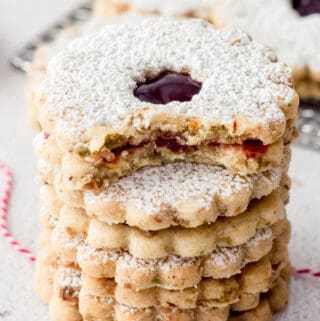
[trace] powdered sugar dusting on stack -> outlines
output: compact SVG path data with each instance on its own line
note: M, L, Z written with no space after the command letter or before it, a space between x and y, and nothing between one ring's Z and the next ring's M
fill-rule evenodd
M255 42L250 40L248 36L236 29L230 28L220 31L214 31L212 26L198 21L171 21L152 19L147 19L140 24L129 26L124 25L108 27L98 35L88 38L75 41L49 64L47 76L42 93L45 97L45 103L42 109L48 112L56 123L56 130L63 133L75 144L84 141L84 135L87 130L103 125L121 132L129 126L139 129L148 127L153 118L164 112L178 116L196 117L209 126L216 123L227 126L240 114L258 126L281 124L285 123L285 116L278 104L291 102L295 94L292 88L290 70L282 64L273 62L269 50ZM193 78L203 83L201 92L189 102L172 102L166 105L152 105L141 102L132 94L137 82L145 81L147 73L157 74L168 69L179 71L187 70Z
M121 321L144 320L224 321L235 318L247 321L259 316L259 321L269 320L273 312L284 308L287 302L288 272L290 268L287 250L291 226L284 213L291 181L287 175L290 152L289 145L295 136L294 121L297 111L298 100L292 84L292 74L288 67L278 61L271 50L261 45L236 28L218 30L205 21L187 19L145 18L141 23L110 25L96 34L75 40L50 62L45 80L36 98L43 130L34 143L39 162L41 211L43 252L37 264L37 288L40 297L49 302L54 321L95 320L101 319ZM192 13L195 5L202 12L209 1L170 1L116 0L112 3L125 11L141 7L145 12L154 11L170 15Z
M269 172L268 175L260 174L243 177L233 174L227 170L217 166L209 166L190 163L175 163L159 167L143 169L108 186L99 194L88 190L85 194L85 202L94 202L97 198L105 202L115 199L124 206L127 202L132 202L140 209L147 210L147 213L157 213L161 207L169 206L175 208L180 204L191 199L196 199L199 206L205 209L209 209L216 198L226 199L241 192L251 198L262 197L259 195L255 194L255 189L262 184L268 186L278 186L282 175L281 169L277 168Z

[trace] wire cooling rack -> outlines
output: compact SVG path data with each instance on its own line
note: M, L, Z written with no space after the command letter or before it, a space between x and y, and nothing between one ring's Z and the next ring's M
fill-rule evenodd
M320 151L320 101L311 100L307 101L302 100L300 106L300 116L298 120L297 125L299 132L299 137L296 144L310 148L315 150Z
M92 8L91 1L84 1L83 4L76 8L68 14L63 17L50 27L40 34L32 41L28 43L11 57L10 64L15 68L22 71L27 71L28 68L33 58L35 51L39 44L51 42L55 39L61 30L68 26L88 20L91 14Z
M68 26L85 21L90 17L92 9L91 1L86 1L80 6L65 16L50 27L12 56L10 62L13 67L22 71L26 71L32 60L35 51L38 45L41 44L51 42L55 39L61 30ZM320 101L309 100L307 101L302 101L300 108L300 116L297 125L300 134L298 139L295 143L298 145L320 151Z

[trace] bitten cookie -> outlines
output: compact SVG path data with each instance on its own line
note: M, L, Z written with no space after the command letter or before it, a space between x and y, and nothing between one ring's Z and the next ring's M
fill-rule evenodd
M86 162L80 157L71 154L71 152L64 155L57 144L55 137L44 132L37 135L34 141L35 150L38 157L38 170L39 172L38 181L43 184L60 185L59 189L64 191L59 193L63 199L72 198L78 199L77 193L82 190L96 187L95 190L103 190L103 185L111 184L106 180L101 180L107 168L96 163ZM281 157L282 156L281 167L287 167L289 160L288 155L290 150L289 145L291 141L295 138L295 129L294 124L286 129L283 141L286 144L283 149ZM236 160L236 155L232 152L231 156ZM281 163L277 159L276 164ZM98 172L101 168L102 172ZM275 155L276 157L281 155ZM246 175L251 176L252 174Z
M320 99L320 60L319 56L320 46L319 40L320 18L320 6L318 0L305 1L279 0L216 0L213 5L213 20L219 26L225 26L230 24L239 27L253 36L256 40L269 46L275 50L279 58L288 64L293 68L295 77L295 86L302 98L311 98Z
M97 35L74 41L68 48L55 57L49 65L47 76L38 96L41 123L47 135L53 135L63 154L62 171L70 174L66 180L77 189L90 188L119 177L128 175L142 167L149 165L158 166L167 162L184 161L222 165L234 172L245 175L260 172L278 165L281 160L283 151L283 136L289 119L294 119L297 113L298 97L292 87L291 73L285 65L276 62L272 52L253 41L245 34L236 29L215 30L210 24L195 20L146 19L141 24L109 26ZM88 174L84 179L77 179L82 171Z

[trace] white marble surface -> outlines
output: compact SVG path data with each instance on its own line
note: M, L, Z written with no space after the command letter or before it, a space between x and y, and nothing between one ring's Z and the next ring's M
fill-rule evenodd
M38 188L34 183L35 169L35 160L31 146L34 133L29 127L25 111L24 92L24 78L22 74L10 68L7 63L8 56L25 42L40 31L62 13L74 6L77 0L62 1L34 0L23 1L15 0L0 0L0 161L8 163L14 174L14 187L10 207L9 225L12 232L17 239L35 252L37 248L36 240L39 228L38 219L38 200L37 196ZM293 223L293 239L291 243L291 255L294 265L298 268L311 267L316 270L320 270L320 154L295 147L294 152L291 173L294 179L291 202L288 208L288 213ZM33 264L28 262L26 258L13 251L0 234L0 321L45 321L50 320L47 310L36 298L32 288L34 268ZM319 319L320 311L320 280L308 278L294 277L291 286L291 305L286 312L276 317L276 321L315 321Z

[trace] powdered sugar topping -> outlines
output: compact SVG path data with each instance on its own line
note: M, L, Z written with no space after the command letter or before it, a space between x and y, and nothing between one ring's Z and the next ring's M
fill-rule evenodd
M273 238L273 234L272 229L268 228L264 228L257 231L256 235L248 241L246 245L249 247L252 247L266 240L272 239Z
M240 247L226 248L225 247L219 249L210 256L210 260L212 260L215 264L216 265L220 267L227 266L230 262L235 263L242 259L244 253L242 248Z
M227 28L223 30L215 30L210 24L196 20L171 20L155 19L146 19L139 24L127 25L110 25L97 35L73 41L69 47L53 59L49 65L46 79L40 91L45 96L45 102L41 109L53 122L57 132L74 144L85 143L89 131L98 126L103 126L118 133L124 133L130 128L140 131L149 127L153 120L165 114L178 118L195 117L204 128L209 129L216 125L231 128L235 118L244 126L270 128L271 131L285 126L285 117L280 106L291 103L295 94L291 87L291 74L288 68L281 64L272 61L274 57L269 50L253 41L245 34L235 28ZM191 101L182 103L174 101L164 105L158 105L142 102L132 94L137 83L143 81L151 74L158 75L162 70L188 71L193 79L202 82L202 89Z
M169 271L173 268L177 268L181 267L192 266L200 262L200 258L183 258L176 255L170 255L166 257L159 259L145 259L137 258L125 252L119 259L117 266L117 270L137 269L141 270L142 269L148 271L155 271L159 268L164 271Z
M81 278L80 280L81 274L82 273L78 270L72 268L62 267L59 270L59 285L62 287L66 287L79 288L81 284Z
M103 250L97 249L91 246L86 244L81 244L78 248L77 256L79 260L90 260L93 264L97 265L102 264L100 263L105 264L111 261L116 263L120 256L121 258L120 252L115 251L111 250Z
M260 197L264 195L254 195L255 188L260 191L262 185L264 188L264 192L270 191L278 187L281 177L281 169L279 168L264 173L243 177L232 173L228 170L218 166L214 166L191 163L175 163L157 167L145 168L106 187L103 191L98 194L89 190L85 191L84 197L85 205L97 200L107 202L114 199L124 207L129 203L144 211L144 213L155 214L160 210L167 207L176 208L186 201L195 200L200 208L209 209L214 201L225 199L229 201L240 193L247 196L248 200L242 200L249 202L251 197Z
M115 303L115 299L113 297L101 296L93 295L89 293L82 289L81 290L79 294L79 298L81 296L85 297L86 296L90 296L90 297L94 302L98 302L105 303L109 305L114 305Z

